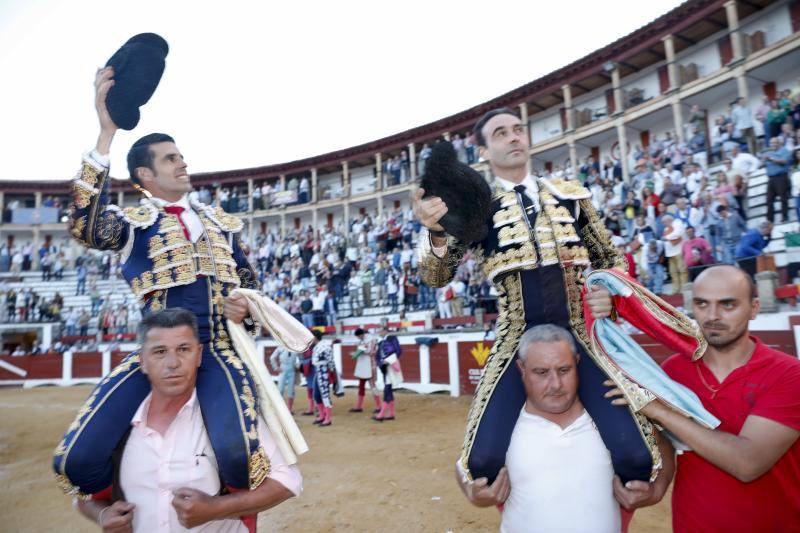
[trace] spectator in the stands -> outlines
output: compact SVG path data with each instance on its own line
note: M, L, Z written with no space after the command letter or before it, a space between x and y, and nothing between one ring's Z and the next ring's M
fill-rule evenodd
M695 229L691 226L686 226L686 238L683 243L682 251L684 262L689 273L689 278L691 282L700 273L700 269L695 267L710 265L715 263L710 243L703 237L695 235Z
M647 288L658 295L663 293L663 285L665 277L665 268L666 258L664 254L664 247L661 241L652 238L647 244L645 248L645 252L648 276L647 281Z
M635 222L636 218L641 214L641 203L634 191L628 191L623 209L626 230L625 234L628 239L632 238L634 234Z
M756 258L761 255L770 242L773 223L767 220L760 224L758 228L751 229L743 235L736 249L736 259L742 269L754 276L755 270Z
M793 170L790 180L791 180L792 194L795 204L795 208L798 221L800 221L800 146L795 150L795 154Z
M770 149L764 152L761 157L765 164L768 179L766 200L767 204L767 218L770 222L774 222L774 203L776 196L780 198L782 219L783 223L788 222L788 201L791 190L789 179L789 173L792 154L788 150L781 146L779 137L772 137L770 140Z
M765 117L765 138L770 140L780 134L782 126L785 122L789 112L788 107L781 107L778 100L770 100L770 108Z
M694 154L706 151L706 137L704 132L696 126L692 126L691 136L688 145L689 150Z
M745 140L748 146L748 150L751 154L756 152L756 138L754 129L754 125L752 113L748 106L745 97L739 97L732 106L731 115L731 121L734 127L736 136Z
M686 264L683 259L683 243L685 239L685 226L682 222L667 214L662 217L662 222L664 226L663 239L665 243L664 248L664 252L667 259L668 268L672 282L672 294L676 294L680 293L684 284L688 281Z

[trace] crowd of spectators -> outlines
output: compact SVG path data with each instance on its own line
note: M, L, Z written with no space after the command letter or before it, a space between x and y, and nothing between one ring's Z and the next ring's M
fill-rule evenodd
M477 306L492 311L496 295L480 273L473 257L468 257L460 267L453 282L445 288L435 289L427 287L420 279L414 245L421 227L410 211L398 208L382 216L363 214L350 220L347 226L318 231L310 227L288 231L282 238L272 231L255 235L255 246L250 252L250 260L255 265L264 291L307 326L333 325L340 316L361 315L366 308L380 307L388 313L436 308L443 319L472 313Z
M764 99L768 110L758 109L754 119L743 98L731 103L728 115L716 117L712 130L710 146L700 128L706 118L696 105L692 108L687 126L692 133L687 144L679 142L671 132L653 140L646 150L637 145L631 155L631 183L624 182L620 163L608 157L601 165L590 156L577 171L577 177L591 190L593 203L619 249L628 256L630 273L635 274L656 292L661 294L668 271L674 294L708 264L737 262L749 269L754 268L753 260L768 245L775 217L774 200L780 200L781 222L789 222L789 199L794 196L797 213L800 221L800 147L798 129L800 122L800 98L787 89L775 100ZM747 175L763 166L767 177L767 220L757 228L746 229ZM570 169L556 169L555 173L571 177ZM722 163L709 173L709 160Z
M743 98L731 103L726 113L711 119L695 104L686 116L684 143L672 131L652 138L647 146L634 145L626 162L607 154L600 162L588 156L577 169L556 166L543 175L579 180L591 191L592 200L614 243L627 260L629 272L657 293L663 293L668 276L675 294L704 267L711 264L740 262L743 266L768 245L776 215L772 200L780 200L781 221L788 221L790 197L800 218L800 87L782 92L752 111ZM359 316L372 307L391 313L433 309L441 319L473 314L478 307L494 313L497 294L479 270L478 258L467 254L449 285L435 290L421 282L414 248L421 228L408 209L397 208L378 214L362 213L337 227L292 229L281 235L273 231L254 235L255 246L247 252L266 293L307 326L332 325L342 316ZM48 243L35 250L30 241L20 245L0 244L0 272L22 273L38 265L43 280L61 279L65 269L76 268L76 295L90 295L89 308L65 308L60 292L45 302L32 289L14 290L0 284L0 322L59 321L65 337L121 335L135 330L139 317L138 307L127 302L114 306L97 289L97 279L116 278L120 266L112 254L88 254L73 260L69 248ZM311 196L309 176L298 176L287 180L256 183L251 193L239 187L202 187L190 194L203 204L218 201L227 212L243 212L264 209L274 205L309 202ZM749 231L746 224L747 176L763 166L767 177L767 221ZM409 153L405 150L382 161L386 186L408 183L411 177ZM450 138L459 160L470 165L480 160L473 136L456 133ZM421 174L432 147L425 143L416 155L417 175ZM631 180L624 182L622 164L627 164ZM57 207L53 198L46 198L43 205ZM321 197L334 197L336 192L327 192Z

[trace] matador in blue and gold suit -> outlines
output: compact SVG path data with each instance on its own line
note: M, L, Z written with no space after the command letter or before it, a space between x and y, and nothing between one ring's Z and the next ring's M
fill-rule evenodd
M491 208L486 222L488 233L482 242L463 243L450 238L447 247L434 248L427 233L420 236L420 267L423 281L431 287L441 287L450 282L466 249L474 249L480 258L483 272L498 292L499 315L496 324L496 338L470 408L459 469L467 479L487 478L492 482L504 464L513 430L526 398L522 379L514 364L519 339L526 330L538 324L554 324L572 331L580 356L578 367L580 400L594 421L610 453L615 472L624 480L653 480L661 466L661 457L652 425L645 417L630 409L614 406L604 396L608 389L602 382L611 377L629 398L648 394L614 368L604 355L592 353L585 327L581 294L584 271L588 268L624 267L624 261L611 245L607 231L590 201L591 193L575 181L527 176L522 187L500 179L495 179Z
M244 365L233 349L223 315L223 301L237 287L256 288L255 273L247 261L238 236L244 224L239 219L215 208L185 198L180 202L199 216L203 229L192 236L176 215L165 210L165 202L155 198L144 197L138 206L123 208L109 204L109 171L107 158L93 151L84 157L80 173L73 182L70 221L71 235L86 247L120 253L121 272L141 304L142 314L170 307L183 307L197 316L199 339L203 346L202 361L197 377L197 395L224 486L235 489L251 489L260 485L269 472L269 461L259 443L257 432L257 408L253 382ZM132 416L150 391L149 382L139 369L139 352L132 352L96 386L55 451L54 468L65 490L86 495L106 490L113 484L113 451L129 431Z

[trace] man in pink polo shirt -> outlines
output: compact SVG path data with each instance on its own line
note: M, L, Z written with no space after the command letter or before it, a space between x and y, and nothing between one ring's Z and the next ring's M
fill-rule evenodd
M201 361L202 347L198 340L196 317L184 309L174 308L147 315L140 324L141 369L151 383L151 392L142 403L131 421L131 430L115 455L113 488L77 504L81 513L99 524L104 531L152 532L157 531L186 531L243 533L255 531L257 513L277 505L287 499L300 494L303 481L297 467L286 463L260 416L258 422L259 439L269 459L269 476L256 490L225 493L221 484L215 455L207 433L195 391L196 376Z
M672 379L688 387L699 396L705 408L722 421L717 430L708 430L656 400L639 411L675 435L693 450L679 455L672 500L673 527L676 532L800 531L800 360L771 348L748 332L748 322L758 314L759 304L751 278L743 271L732 265L709 267L696 278L693 288L693 312L709 345L703 357L695 361L684 355L674 355L664 362L663 368Z

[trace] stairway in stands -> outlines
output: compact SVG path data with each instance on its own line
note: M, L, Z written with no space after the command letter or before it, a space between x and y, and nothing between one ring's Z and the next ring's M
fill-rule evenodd
M800 228L795 209L795 198L790 198L789 205L789 221L783 221L780 212L780 201L776 199L774 204L775 216L775 224L772 235L772 239L765 252L775 254L776 266L780 267L784 266L790 261L786 253L786 246L784 234L788 232L797 232ZM747 213L748 217L747 224L749 228L755 228L766 219L767 207L766 197L767 183L766 170L762 168L748 176Z
M23 289L31 288L40 296L40 301L50 301L56 293L60 293L64 300L64 310L74 307L80 309L90 309L91 301L88 293L89 289L87 282L86 295L76 296L77 280L74 270L64 272L63 279L59 280L52 278L48 281L42 281L40 272L24 272L18 275L8 273L0 274L0 280L16 291ZM101 279L97 278L97 284L102 300L110 302L112 306L116 306L124 302L129 304L135 301L135 297L124 280Z

